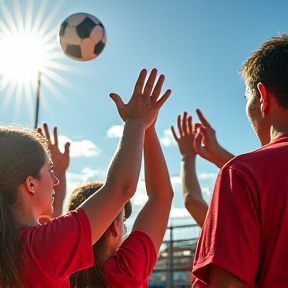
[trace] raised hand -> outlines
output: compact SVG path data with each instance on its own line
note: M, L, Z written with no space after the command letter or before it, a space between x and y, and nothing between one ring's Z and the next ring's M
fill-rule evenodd
M114 93L110 93L110 96L116 105L118 111L120 116L124 122L129 118L142 120L145 124L145 127L148 128L155 120L161 107L165 102L171 94L171 90L169 89L159 98L165 77L162 73L157 80L155 87L154 85L156 80L157 73L157 69L153 68L151 72L145 85L145 81L147 74L147 70L143 69L140 73L135 85L133 93L128 103L124 104L121 98L118 94Z
M58 145L58 136L57 127L55 126L53 130L54 141L52 143L51 139L48 126L46 122L43 125L43 130L40 128L38 128L38 132L40 133L47 139L48 143L48 148L51 154L52 159L54 166L54 171L56 175L65 173L69 166L70 158L69 153L70 143L68 142L65 144L64 153L61 152Z
M194 146L195 152L205 159L215 164L220 168L228 161L235 156L226 150L218 143L215 130L212 128L210 124L203 115L199 108L195 110L201 123L195 123L194 128L195 137Z
M192 116L186 117L188 116L187 112L183 112L182 122L181 119L181 115L178 115L177 120L179 138L176 134L175 130L173 126L171 126L171 130L174 137L178 145L181 155L192 155L196 156L196 153L194 149L194 141L195 135L193 129L192 120Z
M66 193L66 171L69 165L70 159L69 153L70 143L67 142L65 145L64 153L61 152L58 145L58 136L57 127L54 127L53 134L54 141L52 143L50 136L49 129L47 123L43 123L43 130L40 128L38 128L38 132L42 134L46 138L48 142L48 148L50 151L54 167L53 166L53 171L59 179L60 183L54 187L55 192L55 196L53 204L54 209L52 215L44 215L39 218L39 222L44 223L48 221L47 219L59 217L62 213L64 201Z

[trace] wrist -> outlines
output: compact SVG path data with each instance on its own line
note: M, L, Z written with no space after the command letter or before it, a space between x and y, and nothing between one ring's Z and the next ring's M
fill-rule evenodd
M215 154L214 161L211 161L219 168L221 168L223 166L230 160L235 156L233 155L224 149L220 146L217 152Z
M196 156L196 153L192 152L188 152L190 153L183 153L182 156L182 161L189 160L195 160Z
M130 127L130 125L135 126L133 125L141 127L142 126L145 130L146 126L146 122L145 124L144 120L137 118L128 118L125 122L124 126L125 124L125 126L129 125Z

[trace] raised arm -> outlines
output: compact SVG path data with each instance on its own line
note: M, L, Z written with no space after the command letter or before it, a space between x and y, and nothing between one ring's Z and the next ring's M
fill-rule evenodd
M198 154L203 158L213 163L220 168L225 164L231 159L235 156L226 150L218 143L215 130L212 128L210 124L203 115L200 109L197 109L196 112L201 123L196 123L195 126L196 133L194 145L194 148L197 154Z
M51 216L53 218L60 216L63 212L63 205L66 195L66 172L69 166L70 158L69 153L70 143L68 142L65 144L64 153L61 152L58 145L58 131L57 133L58 128L55 126L53 130L53 141L52 143L47 123L44 123L43 126L44 134L48 141L48 147L50 151L52 158L53 164L54 166L53 171L59 179L59 184L54 188L55 194L53 205L53 212Z
M206 215L208 209L208 205L203 198L200 186L198 180L196 172L196 153L193 146L194 144L194 136L192 124L192 118L190 115L187 119L187 112L184 112L181 121L181 115L178 115L177 122L179 137L176 134L174 127L171 127L172 133L178 145L180 152L182 156L181 168L182 188L185 206L188 211L195 220L197 224L201 227L203 226Z
M132 231L143 231L152 241L156 251L158 253L165 234L173 197L173 192L168 171L164 157L155 129L155 121L146 131L145 135L144 146L145 181L147 190L148 200L138 215L133 226ZM153 91L151 92L152 87L150 87L149 93L151 93L151 99L155 100L161 92L164 80L164 75L161 75Z
M61 152L58 145L58 136L57 127L54 127L53 132L53 142L51 139L48 124L44 122L43 126L43 130L40 128L38 128L38 132L42 134L46 138L48 142L48 146L51 156L53 163L53 171L59 180L59 184L54 187L55 195L53 203L53 213L50 215L42 215L39 220L40 223L45 223L51 218L55 218L63 214L63 205L66 195L66 172L69 166L70 158L69 153L70 143L65 143L64 153Z
M151 85L151 81L144 84L147 72L144 68L140 73L131 98L128 104L124 104L119 95L111 92L110 96L115 103L122 118L125 121L123 133L120 143L109 167L104 185L97 193L93 195L77 209L83 209L88 217L90 223L92 234L92 243L95 243L116 217L125 204L135 193L140 171L143 145L145 131L155 120L159 110L171 93L165 93L159 100L155 99L152 100L147 90L147 86Z

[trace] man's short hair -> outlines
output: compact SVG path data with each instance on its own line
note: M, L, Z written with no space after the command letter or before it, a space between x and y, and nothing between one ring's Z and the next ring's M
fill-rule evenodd
M275 37L271 37L262 44L259 49L253 52L243 65L240 72L247 86L251 89L252 93L258 95L257 84L261 82L274 96L277 100L278 105L284 109L288 109L288 34L279 33L279 35Z

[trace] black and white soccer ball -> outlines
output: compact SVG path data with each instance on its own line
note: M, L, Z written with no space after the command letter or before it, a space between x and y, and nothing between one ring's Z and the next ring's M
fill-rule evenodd
M89 14L85 13L77 13L70 16L61 23L58 40L63 51L67 56L73 59L83 61L91 60L95 58L100 55L104 48L106 44L106 32L104 26L99 19Z

